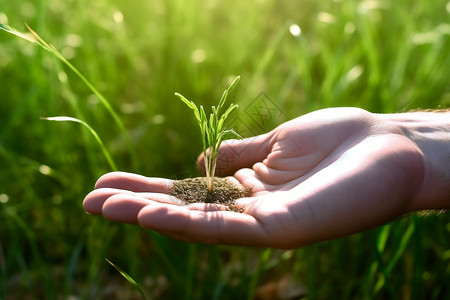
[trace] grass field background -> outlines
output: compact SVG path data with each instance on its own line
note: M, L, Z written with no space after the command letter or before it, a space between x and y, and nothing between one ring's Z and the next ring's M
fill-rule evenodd
M177 92L207 107L217 103L222 92L237 74L242 79L229 99L241 105L237 118L244 126L240 133L247 136L269 130L277 124L313 110L335 106L355 106L379 113L405 112L411 109L446 108L450 107L450 3L445 0L416 1L346 0L335 1L213 0L120 1L56 0L22 1L0 0L0 22L25 32L27 24L58 49L103 95L126 128L126 135L97 96L66 66L44 49L0 30L0 299L141 299L140 294L104 258L110 260L134 278L150 299L262 299L269 285L289 276L296 286L308 289L306 299L450 299L450 218L448 213L426 215L413 214L379 228L338 240L328 241L291 251L186 244L131 225L117 224L84 213L81 203L100 175L112 170L98 144L86 128L74 123L44 121L40 117L69 116L85 121L99 134L119 170L160 177L181 178L198 175L194 163L201 148L200 136L191 112L173 94ZM247 109L259 99L276 106L277 111L263 127L250 117Z

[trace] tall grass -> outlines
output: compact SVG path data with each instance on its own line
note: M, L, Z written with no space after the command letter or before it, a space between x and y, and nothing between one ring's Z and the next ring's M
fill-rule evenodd
M331 106L356 106L383 113L450 106L450 54L449 3L443 0L421 1L365 1L353 0L331 1L197 1L64 1L60 0L22 1L0 0L0 22L25 32L27 24L49 43L93 85L97 94L65 64L51 53L0 30L0 219L0 299L64 299L74 296L81 299L141 299L140 293L106 262L105 257L130 275L150 299L252 299L261 292L261 287L289 275L308 289L307 299L444 299L450 297L450 224L449 214L413 215L367 232L290 251L186 244L131 225L115 224L84 213L80 202L98 177L112 169L91 133L71 123L44 122L41 117L66 115L85 122L99 135L118 169L156 176L179 178L196 175L194 160L202 148L195 121L186 113L185 105L172 96L175 90L205 106L214 106L219 92L215 87L228 85L237 74L241 75L240 88L232 93L230 101L240 105L234 128L243 136L261 133L284 121L310 111ZM269 104L277 109L262 122L254 116L255 103ZM119 118L130 139L129 143L106 106L102 96Z

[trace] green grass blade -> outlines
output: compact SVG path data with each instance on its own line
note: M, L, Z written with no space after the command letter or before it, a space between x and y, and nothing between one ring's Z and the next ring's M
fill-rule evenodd
M377 241L377 251L380 253L382 253L385 248L388 238L390 234L391 226L392 225L388 224L383 227L380 232Z
M414 232L415 228L414 223L410 223L406 231L402 237L399 245L396 252L390 262L386 269L387 269L388 274L390 274L404 253L409 242Z
M69 298L70 292L70 288L73 283L73 279L74 277L75 271L79 263L80 256L84 246L84 242L81 238L77 243L75 247L72 252L72 254L67 267L67 270L64 282L64 296L65 298Z
M235 131L233 129L229 129L221 132L218 138L219 144L224 140L226 136L234 137L238 139L243 139L241 135L240 135Z
M51 121L65 122L66 121L73 122L81 124L88 129L99 145L112 171L117 171L117 169L114 162L105 146L99 136L94 129L85 122L81 120L72 117L62 116L58 116L56 117L52 117L42 118L40 119Z
M218 105L217 111L217 115L218 115L225 102L228 95L228 89L224 91Z
M0 23L0 29L30 42L38 45L48 51L51 51L49 45L44 42L44 43L35 37L34 34L27 34L23 33L12 27L2 23Z
M233 89L234 89L240 80L240 76L237 76L234 80L230 85L227 90L229 94Z
M139 165L138 160L131 142L131 140L123 123L116 112L114 110L111 105L106 99L84 75L61 54L53 45L49 44L44 40L34 31L27 25L27 27L30 32L32 36L22 33L18 30L7 25L0 23L0 29L33 43L40 46L52 54L62 62L74 72L98 98L102 104L106 109L113 119L116 124L119 128L120 132L124 135L134 168L137 169L138 165Z
M182 100L186 105L194 111L194 114L199 125L202 134L202 136L204 132L204 128L203 124L204 122L203 117L200 111L202 108L201 106L199 111L199 109L195 104L195 103L187 99L182 95L178 93L175 93L175 97L176 96Z
M194 102L191 101L187 99L182 95L178 93L175 93L175 97L176 96L181 100L190 108L196 113L196 115L197 117L198 109Z
M129 275L123 270L119 267L106 258L104 259L119 272L124 278L136 288L144 300L146 299L146 298L145 294L142 289L133 278Z
M263 250L259 256L257 264L255 269L251 276L248 288L247 299L249 300L254 299L258 281L261 278L263 266L268 262L272 253L272 249L268 248L264 250Z
M220 110L223 106L226 100L229 93L233 90L240 80L240 76L237 76L227 89L226 89L222 95L221 99L220 99L217 111L219 112Z
M221 117L221 118L218 125L220 129L222 128L225 121L228 117L230 113L239 107L239 106L235 104L231 104L230 106Z

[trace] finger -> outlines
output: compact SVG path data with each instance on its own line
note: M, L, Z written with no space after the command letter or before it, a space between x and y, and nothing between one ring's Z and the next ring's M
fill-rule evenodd
M241 186L241 183L233 176L228 176L223 178L225 179L230 183L236 186Z
M136 174L123 172L112 172L104 175L99 178L95 185L95 189L102 188L113 188L132 191L137 192L149 192L170 194L172 190L173 181L169 179L150 177L148 177Z
M279 170L268 167L265 163L256 163L253 167L253 169L259 178L264 182L271 185L278 185L285 184L304 175L306 172L303 170Z
M151 205L153 201L140 197L128 194L117 194L108 198L104 203L102 210L102 215L107 219L111 221L137 224L137 216L140 210L147 205Z
M242 208L244 209L251 204L258 200L258 198L256 197L247 197L245 198L240 198L235 201L235 204L236 208Z
M191 210L186 207L174 206L158 203L143 207L138 215L138 221L141 226L154 230L166 233L172 236L184 237L185 240L207 243L217 243L235 245L263 245L269 240L261 225L255 218L250 215L226 211L213 211L208 212L195 210Z
M254 193L258 193L260 192L274 190L278 189L278 187L272 186L269 184L267 184L261 180L254 170L246 168L242 169L241 169L234 174L234 176L244 187L251 188Z
M112 188L101 188L93 191L88 194L85 198L83 202L83 207L85 211L91 214L98 215L102 213L102 208L106 200L111 197L118 194L134 196L158 202L173 204L178 205L184 205L185 202L173 196L167 194L157 193L135 193L127 190L123 190Z
M302 153L299 151L291 155L290 155L284 151L273 151L268 155L267 159L262 162L268 166L268 167L279 170L298 171L302 170L305 173L317 166L318 163L323 160L326 156L330 154L329 152L322 153L318 151L311 153Z
M132 194L132 192L117 189L109 188L101 188L103 189L98 189L91 192L87 195L83 201L83 207L86 212L90 214L98 215L102 213L102 208L105 201L112 196L119 193L127 193Z
M217 175L222 176L231 175L238 170L242 168L250 167L255 163L264 160L270 152L270 142L271 134L265 134L258 136L244 139L244 140L225 140L220 147L217 161L216 170ZM202 152L197 159L197 166L199 170L204 171L204 157Z

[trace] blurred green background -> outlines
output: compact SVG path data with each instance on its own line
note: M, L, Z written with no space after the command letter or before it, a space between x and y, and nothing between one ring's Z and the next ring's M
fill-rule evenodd
M335 106L355 106L379 113L403 112L411 109L446 108L450 106L450 3L445 0L414 1L350 0L313 0L291 1L259 0L240 1L194 0L127 0L56 0L22 1L0 0L0 22L26 32L25 22L63 54L104 96L122 121L131 142L128 147L126 137L98 97L67 67L46 50L0 30L0 299L141 299L137 290L106 262L106 257L134 278L150 299L280 299L269 293L278 290L298 296L306 293L306 299L450 299L450 218L448 213L426 215L414 214L367 232L290 251L186 244L131 225L116 224L85 214L80 204L99 176L111 170L96 141L84 127L74 123L44 121L39 117L70 116L87 122L99 135L110 152L118 169L157 177L180 178L198 175L194 163L202 147L197 125L190 111L173 95L176 91L206 107L216 104L222 92L237 74L243 78L228 100L241 106L237 118L243 136L269 131L277 124L313 110ZM263 125L251 118L249 111L256 100L277 107Z

